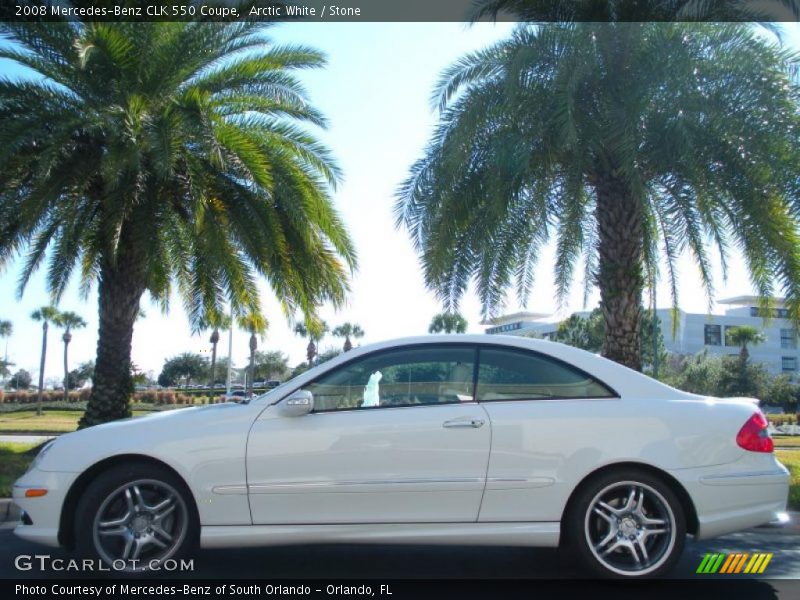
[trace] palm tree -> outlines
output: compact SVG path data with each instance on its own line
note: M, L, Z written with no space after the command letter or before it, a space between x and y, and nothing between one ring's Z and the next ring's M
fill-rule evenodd
M763 332L752 326L742 325L734 328L729 334L729 342L740 347L739 361L744 364L748 361L749 357L748 345L756 346L766 341L766 338Z
M165 306L175 287L195 329L230 303L238 316L262 312L257 278L266 278L286 314L312 313L319 304L343 304L356 258L352 243L329 195L341 175L330 154L304 125L324 126L324 119L308 100L293 71L323 66L325 59L319 52L304 46L271 44L260 23L97 23L72 21L59 23L2 23L5 42L0 55L35 71L35 78L0 82L0 269L21 252L28 256L21 270L19 294L36 268L49 256L47 285L54 300L59 300L77 264L82 292L88 294L94 282L98 283L99 326L94 386L81 427L128 416L132 382L130 371L132 331L144 291Z
M13 332L13 323L8 320L0 320L0 337L5 338L5 346L3 362L7 366L13 364L8 362L8 341ZM5 374L3 377L3 381L5 381Z
M72 339L71 330L85 327L87 323L81 316L74 312L68 311L58 313L54 322L58 327L62 327L65 330L62 336L62 340L64 344L64 402L68 401L69 383L68 354L68 346Z
M337 337L344 337L345 341L343 347L343 351L347 352L351 350L353 346L350 338L352 337L357 339L362 338L365 334L361 327L357 324L346 322L333 329L332 334Z
M249 374L247 382L247 390L252 390L255 372L255 354L258 346L257 339L257 335L263 338L267 330L268 324L265 318L261 314L256 313L248 315L242 316L237 319L238 325L250 333L249 344Z
M39 375L37 402L37 416L41 416L44 384L44 377L47 346L47 336L50 322L56 322L59 316L58 310L52 306L43 306L36 310L31 314L31 318L38 322L42 322L42 340Z
M309 367L313 366L315 357L318 355L318 344L329 330L327 323L323 320L315 319L306 323L297 323L294 330L295 334L303 338L308 337L309 341L307 348L307 359Z
M608 0L601 2L594 0L570 0L570 2L533 0L478 0L472 6L471 17L475 21L488 17L496 19L501 12L510 12L518 21L541 22L597 22L620 21L632 22L697 21L743 21L767 23L797 19L800 15L800 0L764 0L760 2L699 2L695 0L664 0L657 2L642 2L638 0Z
M231 324L229 315L215 314L209 316L209 321L203 325L202 329L212 328L212 332L209 341L212 346L212 353L210 371L210 376L209 389L213 390L216 384L217 347L220 339L220 330L224 331L230 329Z
M468 325L468 321L459 313L455 312L445 312L434 315L427 331L432 334L437 333L455 333L462 334L466 332Z
M422 159L416 162L398 194L396 221L407 228L422 258L425 280L451 311L474 280L486 318L500 309L512 283L523 305L533 286L537 258L545 244L555 237L555 278L559 300L566 298L577 264L583 260L585 292L598 285L605 324L603 355L635 369L641 369L640 329L642 288L655 285L662 256L677 307L677 259L685 249L694 257L711 302L713 291L709 242L718 248L726 274L732 244L741 248L753 285L767 306L777 284L788 298L792 318L800 320L799 168L800 154L798 88L790 79L792 56L745 24L627 23L565 23L544 25L520 24L508 40L464 57L444 72L435 92L441 121Z

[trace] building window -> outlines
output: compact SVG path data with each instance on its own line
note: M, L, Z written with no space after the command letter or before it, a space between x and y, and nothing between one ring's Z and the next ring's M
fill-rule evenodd
M705 345L716 346L721 346L721 325L712 325L706 324L704 331L704 341Z
M781 348L786 349L795 349L797 346L797 333L795 329L791 328L783 328L780 330L781 336Z
M778 318L785 319L789 318L789 310L786 308L776 308L771 311L771 316L774 318ZM768 313L758 307L750 307L750 317L763 317L770 313Z
M793 373L797 371L797 358L792 356L788 357L783 355L782 359L782 372L787 373Z

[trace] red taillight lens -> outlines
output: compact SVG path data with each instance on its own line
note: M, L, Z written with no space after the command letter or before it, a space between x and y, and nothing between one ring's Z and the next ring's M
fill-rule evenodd
M772 453L774 448L773 441L769 435L767 428L768 423L765 417L759 412L752 415L742 427L737 435L736 441L739 446L747 451Z

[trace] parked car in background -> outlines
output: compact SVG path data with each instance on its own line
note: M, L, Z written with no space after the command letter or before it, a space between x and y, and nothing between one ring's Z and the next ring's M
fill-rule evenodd
M204 406L111 423L60 436L43 449L27 473L16 482L12 498L24 510L16 535L53 546L62 545L133 571L152 569L166 560L190 553L197 544L208 548L321 542L554 546L567 543L588 568L599 574L635 578L665 574L679 560L687 535L703 540L769 522L786 508L789 472L775 459L764 415L749 400L708 398L682 392L601 357L561 344L519 337L460 335L410 338L355 348L245 403Z

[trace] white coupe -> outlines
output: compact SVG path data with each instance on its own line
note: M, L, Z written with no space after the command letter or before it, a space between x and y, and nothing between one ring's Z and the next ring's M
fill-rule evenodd
M197 544L204 548L305 543L372 543L555 546L563 543L599 574L628 577L654 576L668 571L680 557L687 533L702 540L770 522L786 508L789 472L775 459L765 418L752 400L703 397L682 392L598 356L557 343L504 336L460 335L408 338L358 348L321 365L247 403L230 403L171 411L102 425L61 436L43 449L27 473L14 485L14 501L24 510L16 535L45 544L71 547L123 570L144 571L191 552Z

